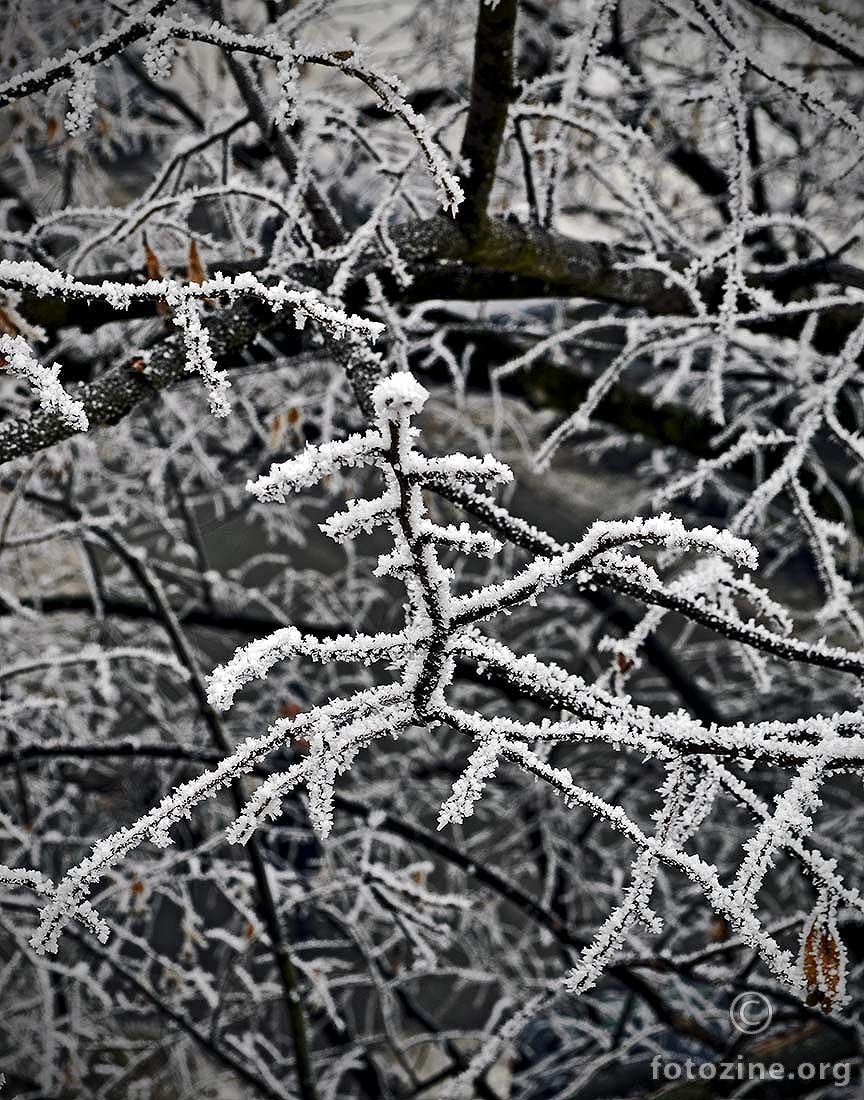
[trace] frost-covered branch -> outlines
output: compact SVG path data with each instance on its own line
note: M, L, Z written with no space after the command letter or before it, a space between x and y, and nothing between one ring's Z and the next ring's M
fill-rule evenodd
M376 466L384 485L379 498L349 501L347 509L320 526L339 542L380 527L390 531L392 550L379 556L376 573L396 578L405 590L405 623L401 632L375 635L346 634L325 641L288 627L245 647L211 677L208 692L212 705L230 707L238 690L254 678L266 677L277 662L298 658L364 664L385 658L400 675L394 682L316 707L306 714L274 723L265 735L249 739L212 770L176 789L141 819L97 845L92 854L69 872L44 910L33 944L39 949L55 950L68 907L82 904L99 878L148 838L159 845L171 844L171 829L203 801L251 770L293 736L302 736L309 747L304 759L265 780L251 795L228 833L231 840L248 842L262 821L280 815L283 797L302 783L308 788L310 818L324 836L332 829L335 780L352 766L359 753L413 725L445 724L478 745L440 810L439 827L469 817L504 760L548 782L569 804L582 806L607 821L642 851L635 863L631 907L616 912L582 962L576 984L587 989L618 951L632 922L643 918L661 864L679 868L698 882L713 906L750 942L776 974L797 988L800 981L793 959L762 928L755 912L756 892L776 846L795 844L808 827L796 817L795 837L789 834L784 798L754 836L737 885L724 887L708 865L683 851L683 843L709 813L710 801L699 797L703 817L693 818L691 795L665 800L660 826L652 839L623 811L574 782L569 771L550 765L532 746L602 741L617 750L648 755L683 777L716 785L699 759L799 761L799 779L789 791L812 800L825 769L859 767L864 757L860 716L853 713L789 723L767 722L706 729L685 714L656 715L527 655L521 657L478 632L474 624L531 600L632 544L720 555L751 569L756 561L749 543L709 528L691 531L669 517L595 524L578 544L537 559L504 583L481 586L463 597L452 593L453 571L440 560L443 553L497 554L501 547L468 528L437 524L428 516L421 488L441 482L454 488L508 481L510 471L490 458L428 458L416 449L417 430L412 423L428 396L409 374L394 374L377 385L372 395L376 425L363 435L309 449L248 486L260 499L285 501L290 493L354 465ZM458 656L503 675L528 697L575 718L530 723L455 709L445 700ZM832 878L824 889L839 890Z

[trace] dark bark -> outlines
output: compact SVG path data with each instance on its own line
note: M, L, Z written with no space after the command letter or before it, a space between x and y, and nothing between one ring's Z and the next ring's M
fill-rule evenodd
M487 218L488 204L495 178L499 153L506 125L508 108L513 92L514 39L518 0L498 0L494 5L479 0L468 117L459 154L469 167L463 183L465 198L458 215L459 222L470 235L482 234Z

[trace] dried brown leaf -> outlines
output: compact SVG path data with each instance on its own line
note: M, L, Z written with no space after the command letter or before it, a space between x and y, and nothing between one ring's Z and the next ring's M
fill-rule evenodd
M820 1007L829 1013L843 998L846 963L846 952L833 921L827 918L820 910L814 916L805 932L802 945L801 966L806 988L806 1001L812 1007Z
M157 280L162 280L162 271L160 262L157 255L151 248L145 235L143 239L145 258L145 271L148 279Z
M13 336L19 335L19 330L12 320L4 310L0 307L0 332Z
M196 241L194 239L190 241L188 254L187 271L189 282L199 285L205 281L206 277L206 272L203 264L201 260Z

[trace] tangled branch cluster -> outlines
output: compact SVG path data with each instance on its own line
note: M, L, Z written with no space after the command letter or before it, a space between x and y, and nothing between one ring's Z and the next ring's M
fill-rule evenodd
M21 1095L242 1096L559 1098L651 1094L646 1068L655 1052L716 1057L728 1047L726 1004L745 983L784 1000L796 1023L844 1039L843 1056L860 1057L860 781L864 758L861 576L864 286L861 243L864 36L849 6L827 13L795 0L508 0L382 5L369 2L79 4L70 19L38 0L13 6L0 51L0 647L0 992L0 1065ZM776 1033L795 1057L802 1030Z

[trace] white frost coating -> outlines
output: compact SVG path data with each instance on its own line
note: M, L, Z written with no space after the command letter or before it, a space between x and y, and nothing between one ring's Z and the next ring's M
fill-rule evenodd
M444 526L425 521L421 525L421 536L444 547L466 554L472 553L484 557L495 557L503 548L502 542L487 533L472 530L467 523L456 525L451 524Z
M194 807L204 800L212 798L235 778L249 773L257 762L317 722L349 718L359 707L376 703L384 704L394 701L394 689L375 689L360 694L349 701L339 700L318 708L314 714L301 714L295 718L278 720L260 737L247 739L213 769L177 787L149 812L128 827L121 829L96 844L89 855L66 873L40 914L40 924L30 942L36 952L56 951L60 933L73 914L79 911L94 884L132 850L148 840L164 848L171 845L170 829L182 819L189 818Z
M47 366L40 364L33 354L27 342L23 337L0 333L0 356L7 369L30 383L44 409L58 414L76 431L87 431L89 424L84 405L70 396L59 380L60 367L57 363Z
M444 479L457 475L462 479L476 481L484 485L507 484L513 480L513 474L510 468L489 454L482 456L468 456L453 452L445 458L437 457L429 457L414 453L408 466L409 473L423 475L425 479L432 480L439 475Z
M261 35L239 33L215 21L205 26L187 17L176 20L162 17L155 21L158 33L165 36L209 43L230 52L251 54L267 58L279 67L287 61L284 71L279 72L280 81L287 81L290 89L293 82L293 66L318 65L338 70L366 84L377 97L383 109L401 120L417 142L434 183L442 207L454 215L465 196L457 177L449 168L444 153L431 133L425 120L409 103L397 78L380 73L364 61L364 48L353 42L342 50L300 42L289 42L272 33ZM280 114L287 108L283 105L276 109Z
M347 713L338 730L329 716L318 722L313 721L309 728L310 753L304 763L265 780L248 800L242 813L228 831L228 839L235 843L245 843L264 819L281 816L283 796L305 779L308 784L310 802L310 816L319 832L326 837L332 827L332 806L335 778L349 767L357 753L375 739L388 735L395 736L414 718L413 709L400 698L400 689L388 689L375 695L368 693L356 697L357 704L352 713Z
M0 83L0 107L20 95L23 89L48 89L64 78L63 70L68 66L74 73L80 69L110 57L117 49L118 42L124 38L135 37L146 32L147 24L169 5L170 0L149 0L134 6L118 24L81 49L67 50L58 57L51 57L36 67L16 74Z
M493 777L498 767L499 757L504 743L502 738L494 736L485 736L471 755L462 774L454 783L451 795L441 806L438 818L438 828L442 830L447 824L459 824L474 813L474 804L481 798L486 782Z
M280 87L280 95L274 115L274 120L277 126L290 126L296 115L296 99L300 70L297 59L291 50L287 50L277 64L277 75Z
M382 494L380 498L374 500L352 499L348 500L343 511L334 513L319 525L320 529L336 542L341 543L355 538L362 533L369 533L376 527L394 518L399 501L397 492L390 490Z
M25 889L44 897L53 897L57 888L52 880L35 869L13 868L0 864L0 886L16 889ZM70 910L68 915L70 919L76 919L97 936L101 943L107 942L110 932L108 924L97 915L89 902L83 899L75 909Z

